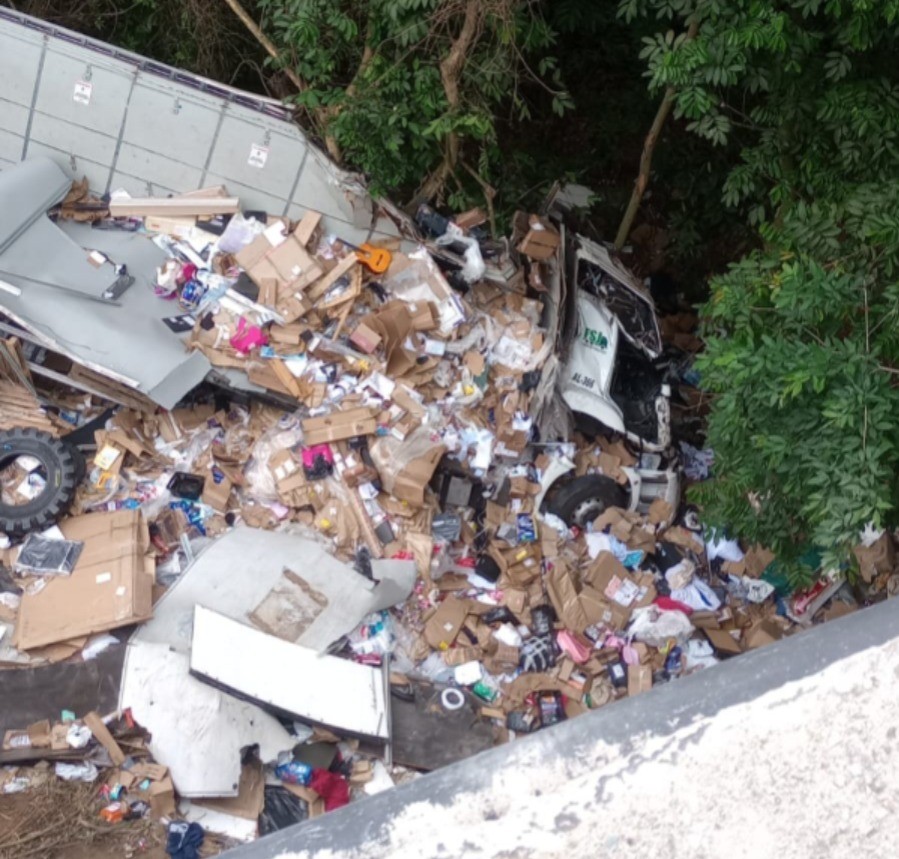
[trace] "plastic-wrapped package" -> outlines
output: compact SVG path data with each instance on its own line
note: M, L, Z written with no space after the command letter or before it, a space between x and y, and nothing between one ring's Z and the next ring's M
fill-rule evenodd
M278 494L274 475L269 467L269 461L274 454L282 450L292 448L302 442L303 432L298 420L289 425L275 427L265 432L259 439L253 449L250 462L245 472L246 482L245 491L255 500L262 503L278 502Z
M55 763L55 772L56 776L64 781L80 781L88 783L92 783L98 778L99 774L97 767L92 762L85 762L77 764L73 764L61 762Z
M445 233L436 239L436 245L441 246L447 246L457 243L465 245L464 257L466 262L460 272L463 279L468 283L473 283L481 279L486 271L486 267L477 240L473 238L465 236L460 227L453 223L449 222Z
M29 533L22 545L14 568L21 573L32 573L42 575L71 575L84 546L84 542L47 537L37 533Z
M680 643L686 642L695 630L686 614L680 611L668 610L662 610L655 606L650 606L634 609L628 632L629 637L657 648L663 647L672 638Z

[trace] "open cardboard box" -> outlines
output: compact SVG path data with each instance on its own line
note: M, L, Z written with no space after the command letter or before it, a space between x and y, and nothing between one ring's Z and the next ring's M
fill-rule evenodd
M50 578L40 592L23 594L16 627L15 642L18 649L27 650L145 621L152 616L152 590L155 577L155 564L149 552L149 535L147 526L139 510L122 510L113 512L92 513L62 521L60 527L65 539L84 541L82 553L71 575Z

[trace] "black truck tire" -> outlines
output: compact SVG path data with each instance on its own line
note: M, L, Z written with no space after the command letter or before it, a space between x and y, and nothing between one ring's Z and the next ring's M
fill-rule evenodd
M608 508L613 507L627 508L628 504L628 494L626 490L609 477L598 475L586 475L565 483L552 494L546 505L547 511L557 516L570 526L574 525L581 527L592 521Z
M54 524L66 513L73 501L78 486L84 476L86 468L82 455L77 449L45 432L30 428L18 428L0 432L0 469L4 468L20 456L28 456L39 460L46 474L46 484L44 489L37 497L25 504L17 505L0 504L0 531L12 537L20 537L32 531L40 531Z

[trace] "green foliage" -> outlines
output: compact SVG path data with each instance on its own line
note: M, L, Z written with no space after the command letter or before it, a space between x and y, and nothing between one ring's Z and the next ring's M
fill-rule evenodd
M308 87L296 101L317 120L319 131L333 138L347 163L369 175L375 193L408 194L443 161L450 138L460 141L461 159L487 181L492 181L503 160L497 148L497 123L507 115L514 123L530 119L534 110L533 91L547 91L551 98L541 108L560 116L574 107L552 53L557 33L540 14L539 5L525 0L490 0L484 3L474 40L465 52L458 83L459 101L454 107L448 99L440 68L460 33L466 3L451 0L257 0L263 27ZM483 191L460 165L456 165L449 185L457 203L483 202Z
M697 363L705 386L716 395L707 437L716 454L716 477L698 493L717 523L733 526L746 539L767 544L786 560L794 559L804 544L823 547L831 564L844 559L866 523L882 526L896 524L896 472L899 467L899 437L894 420L899 407L899 338L896 327L899 293L896 266L899 261L899 184L858 187L841 206L791 208L780 227L768 229L769 250L753 252L713 282L713 294L705 309L706 352Z
M715 478L697 493L710 521L777 550L798 582L810 575L795 563L803 545L820 546L828 563L844 562L863 525L891 526L899 523L896 470L899 465L899 434L894 416L899 408L899 309L899 171L899 88L895 60L899 6L894 0L732 0L625 0L618 9L624 17L650 16L665 22L666 30L646 37L642 54L652 92L676 86L675 114L696 134L718 146L740 145L740 160L720 184L724 203L744 216L763 244L712 281L712 296L703 309L707 348L698 365L706 388L715 395L707 437L716 454ZM684 38L690 22L698 26L694 40Z

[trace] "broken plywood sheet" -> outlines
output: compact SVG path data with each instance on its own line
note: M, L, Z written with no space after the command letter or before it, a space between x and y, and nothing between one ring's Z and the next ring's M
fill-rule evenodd
M381 670L336 657L322 655L311 649L287 642L197 605L194 612L193 633L190 661L190 673L217 687L257 702L273 712L354 735L386 741L390 735L386 678Z
M0 379L0 430L26 427L33 428L47 432L55 436L59 436L59 430L42 409L36 397L24 387L14 382Z
M408 597L416 578L415 561L372 561L377 585L356 573L350 566L335 559L318 543L291 530L274 532L251 528L239 527L222 536L198 558L155 606L153 619L136 631L133 640L168 644L183 654L189 650L194 605L201 604L234 620L250 623L249 614L263 603L282 580L283 569L302 570L302 578L312 590L324 596L328 603L295 641L300 644L321 651L359 624L366 614L400 603Z
M137 722L149 730L152 736L149 747L155 760L169 769L178 793L186 797L237 797L241 773L241 748L259 743L261 761L273 761L280 751L291 749L295 741L277 720L256 706L213 688L190 675L189 658L183 653L177 653L166 645L132 641L127 648L119 705L122 709L130 707Z

